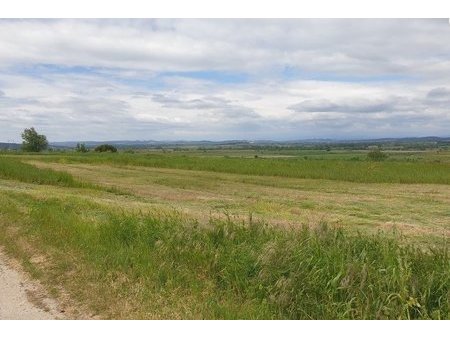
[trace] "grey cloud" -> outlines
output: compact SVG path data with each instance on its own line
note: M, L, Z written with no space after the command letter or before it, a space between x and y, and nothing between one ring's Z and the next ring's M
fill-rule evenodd
M154 94L151 99L155 102L161 103L163 107L169 108L190 109L215 109L224 107L229 106L230 102L231 101L215 97L204 97L200 99L183 100L170 96L162 94Z
M1 98L0 104L0 108L1 106L8 107L14 107L24 105L37 105L41 103L40 101L34 98L22 97L10 97L0 93L0 100Z
M324 99L319 100L305 100L297 104L291 105L286 108L298 112L331 112L354 113L374 113L387 111L391 111L394 107L395 103L393 100L387 101L374 101L368 100L354 99L353 102L343 103L334 102Z
M450 90L445 87L437 87L429 91L424 102L425 107L429 109L437 109L444 110L448 112L448 109L450 105Z
M256 19L204 20L122 20L0 20L0 61L3 65L28 64L53 64L122 69L132 73L139 70L153 72L174 71L227 70L252 73L256 75L281 69L287 66L305 71L358 76L372 76L421 74L430 77L443 77L450 67L447 56L450 52L450 37L448 33L448 20L379 19L349 20L302 19L288 20L283 19L269 20Z
M219 120L223 122L227 122L227 120L235 120L240 121L246 119L246 120L257 119L261 118L259 114L256 113L253 109L241 106L230 106L228 107L201 114L200 116L206 117Z
M370 137L384 137L388 135L395 137L418 135L427 136L431 129L433 134L441 133L450 125L450 121L446 120L442 120L442 117L436 115L430 116L426 116L415 113L408 114L404 113L392 113L379 116L375 118L368 118L363 115L342 114L338 116L324 114L308 120L293 117L289 119L290 123L283 122L293 130L298 130L304 132L300 138L311 137L317 137L317 135L325 135L342 138L349 137L367 138ZM291 132L288 129L287 133Z
M151 97L152 101L160 103L165 107L168 107L180 105L181 101L178 99L162 94L153 94Z
M259 116L253 109L242 105L232 103L232 101L218 97L210 96L205 96L199 99L184 100L162 94L154 94L151 99L155 102L161 103L163 108L174 108L188 110L195 110L206 111L201 114L201 116L215 119L219 118L222 119L235 119L254 118L258 118Z
M450 40L448 20L165 20L0 20L0 136L6 138L20 136L20 130L33 124L44 127L50 138L71 139L153 138L157 139L196 138L290 138L362 135L366 137L379 136L396 136L398 132L448 135L450 121L449 108ZM245 74L246 82L222 81L220 71ZM74 66L82 66L79 73L75 70L66 71Z
M131 98L137 98L148 97L148 93L144 92L134 92L133 94L132 92Z
M101 116L107 116L111 117L115 114L127 112L129 108L129 103L125 101L112 98L104 97L99 98L99 97L90 98L78 97L73 97L63 102L58 104L59 107L65 106L70 107L70 110L76 114L89 115L93 114Z
M444 87L437 87L428 92L427 97L428 98L434 100L438 100L443 99L450 100L450 90Z

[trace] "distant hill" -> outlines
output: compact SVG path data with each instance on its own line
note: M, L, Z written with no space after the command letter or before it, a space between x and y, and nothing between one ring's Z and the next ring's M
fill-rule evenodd
M21 148L21 144L13 143L4 143L0 142L0 149L6 150L4 149L16 150Z
M137 140L86 141L50 142L50 148L63 150L64 149L72 149L76 147L77 143L83 143L89 148L94 148L99 145L107 143L115 146L120 149L149 149L172 148L247 148L270 147L297 147L314 148L319 149L329 147L356 149L362 149L372 145L377 145L388 148L411 149L425 149L445 146L450 148L450 137L441 137L429 136L427 137L389 138L350 140L320 139L312 139L285 141L263 140L235 140L213 141L204 140L200 141L187 141L183 140L173 141ZM21 148L21 144L0 142L0 150L17 150Z
M101 144L109 143L119 148L191 148L207 148L250 147L273 146L287 147L304 146L315 146L332 145L342 147L348 146L351 147L366 147L370 145L408 146L419 145L424 147L431 146L450 145L450 137L438 137L431 136L427 137L389 138L350 140L314 139L284 141L262 140L248 140L200 141L187 141L183 140L173 141L135 140L87 141L52 142L50 145L56 148L74 148L77 143L83 143L89 148L93 148Z
M213 141L186 141L182 140L176 141L166 141L144 140L138 140L134 141L128 140L112 140L110 141L78 141L56 142L51 142L50 145L54 147L61 148L72 148L76 147L77 143L84 143L87 147L92 148L102 144L110 144L115 146L119 148L148 148L171 147L191 147L214 146L222 146L245 145L251 144L251 141L239 140Z

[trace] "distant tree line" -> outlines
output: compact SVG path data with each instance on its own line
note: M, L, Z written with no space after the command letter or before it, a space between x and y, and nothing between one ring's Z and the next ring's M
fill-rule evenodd
M30 152L40 152L48 149L49 144L45 135L40 134L36 131L34 127L26 128L21 135L23 140L22 146L21 147L23 151ZM117 152L117 148L115 146L108 144L102 144L93 149L97 152L110 152L114 153ZM84 143L77 143L75 150L77 152L85 153L89 151L89 150Z
M221 144L207 144L201 145L197 142L191 143L156 145L144 144L126 144L127 148L135 148L158 149L170 151L188 151L194 149L205 151L212 150L228 150L232 149L241 150L273 151L296 150L323 150L327 151L336 150L370 150L369 160L382 160L386 158L386 154L375 152L372 153L371 148L378 147L388 150L415 150L446 149L450 148L450 138L437 138L433 137L428 138L393 139L383 140L348 141L304 142L300 141L296 142L284 142L268 144L260 143L241 142L239 141ZM40 152L48 149L49 145L46 136L38 133L33 127L24 130L22 134L23 143L21 147L23 151L30 152ZM102 144L93 149L97 152L117 152L117 148L110 144ZM83 153L90 151L84 143L78 143L75 148L75 151ZM125 145L117 145L123 148Z
M108 144L103 144L94 148L94 151L97 152L110 152L114 153L117 152L117 148L115 146ZM85 153L89 151L89 150L84 143L77 143L77 145L75 149L78 152Z

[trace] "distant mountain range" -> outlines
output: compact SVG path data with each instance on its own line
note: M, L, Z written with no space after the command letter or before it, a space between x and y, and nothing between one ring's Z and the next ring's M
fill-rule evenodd
M110 144L120 148L174 148L178 147L185 148L195 148L240 147L277 146L290 147L294 146L331 145L357 145L366 146L372 144L396 144L400 145L405 144L421 144L436 145L441 144L450 145L450 137L441 137L429 136L427 137L387 138L346 140L326 139L310 139L285 141L263 140L235 140L213 141L204 140L202 141L187 141L183 140L173 141L135 140L88 141L50 142L50 147L56 149L71 149L76 147L77 143L83 143L89 148L93 148L101 144ZM13 143L0 143L0 149L12 149L10 150L20 149L21 144Z

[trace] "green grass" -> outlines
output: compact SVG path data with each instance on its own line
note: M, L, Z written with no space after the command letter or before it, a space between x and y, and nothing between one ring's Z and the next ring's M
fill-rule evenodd
M106 154L64 155L58 154L33 157L42 161L66 163L82 163L124 165L194 170L252 175L335 180L368 183L417 183L450 184L450 163L431 162L423 161L418 162L404 161L386 161L382 162L356 161L341 159L319 159L315 160L299 158L249 158L196 156L165 154L132 154L121 153L117 154Z
M29 164L23 163L16 159L7 157L0 157L0 178L16 180L29 183L55 185L69 187L83 187L82 183L75 180L70 174L49 169L41 169Z
M44 168L37 168L36 166L22 162L19 158L0 156L0 179L12 180L41 185L50 185L74 188L86 188L104 191L122 195L128 194L114 186L102 186L77 179L67 172Z
M306 228L284 230L253 222L236 222L231 219L211 220L209 227L200 227L196 221L175 213L130 213L101 205L84 198L34 198L22 193L5 192L0 197L0 240L11 253L33 249L33 255L43 254L48 258L40 276L47 284L56 288L62 286L74 299L89 306L90 310L107 318L201 318L338 319L416 319L450 319L450 270L448 250L446 244L425 250L403 243L401 237L392 238L381 235L352 235L342 230L328 227L324 224L312 229ZM19 238L29 244L28 249L21 247L13 238Z
M418 185L422 183L450 184L450 162L388 160L380 163L342 158L325 159L283 158L250 158L169 154L120 154L65 154L13 156L0 156L0 243L10 255L20 258L25 268L55 295L67 294L75 307L104 318L257 319L450 319L450 260L446 236L448 186ZM309 227L272 227L260 221L243 221L238 218L207 219L212 205L227 209L233 207L242 213L260 211L261 215L272 215L274 220L304 212L323 211L329 217L342 215L341 228L329 227L325 221ZM415 242L398 233L357 232L354 223L366 219L377 224L393 220L413 225L405 229L433 234L427 241ZM130 192L126 197L108 193L115 186ZM198 171L145 170L138 167L185 169ZM105 164L109 166L67 166L68 163ZM172 205L184 211L194 208L190 215L170 210ZM415 183L412 185L366 184L375 183ZM56 170L40 168L50 161ZM20 162L31 160L37 165ZM73 175L59 171L67 169Z

